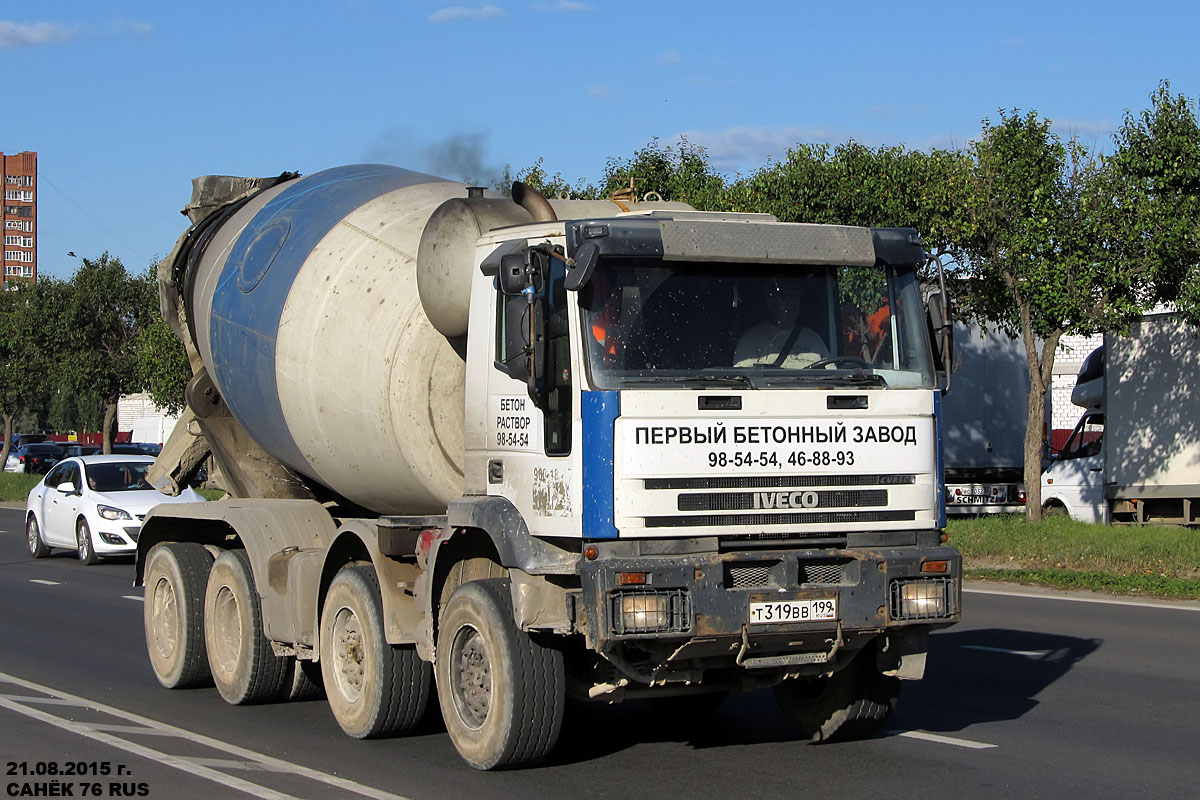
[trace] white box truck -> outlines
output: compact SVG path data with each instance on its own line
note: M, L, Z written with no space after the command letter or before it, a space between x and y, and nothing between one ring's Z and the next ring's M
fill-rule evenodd
M1071 400L1088 410L1043 476L1043 502L1048 510L1063 510L1081 521L1127 523L1163 522L1192 525L1200 523L1200 393L1200 339L1196 328L1185 324L1177 313L1158 313L1145 316L1124 335L1111 332L1105 335L1105 344L1086 359Z

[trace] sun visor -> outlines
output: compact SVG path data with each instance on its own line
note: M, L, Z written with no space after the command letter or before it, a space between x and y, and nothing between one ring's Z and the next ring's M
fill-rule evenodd
M852 266L874 266L877 261L871 228L806 224L766 223L702 220L675 220L659 221L663 248L663 259L667 261L691 261L812 264L838 264Z

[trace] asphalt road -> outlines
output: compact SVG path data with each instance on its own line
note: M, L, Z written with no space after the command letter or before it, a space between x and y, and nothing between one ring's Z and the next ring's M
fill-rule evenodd
M934 635L927 677L907 685L888 733L868 741L818 746L796 742L767 691L731 698L709 718L690 722L662 719L643 703L569 707L562 740L550 764L535 770L484 774L461 763L433 712L418 736L360 743L342 735L323 701L236 708L225 705L213 689L168 692L157 685L148 666L143 643L141 590L132 588L130 561L84 567L69 552L32 562L24 551L22 512L0 507L0 748L6 797L69 791L71 796L374 798L679 798L737 797L1040 798L1200 798L1200 746L1195 723L1200 707L1200 604L1135 605L984 593L974 586L964 597L964 624Z

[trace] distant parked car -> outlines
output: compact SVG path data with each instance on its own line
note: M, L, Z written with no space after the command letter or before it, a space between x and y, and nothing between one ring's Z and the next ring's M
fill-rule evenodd
M85 456L99 454L103 448L99 445L73 443L66 446L64 452L64 458Z
M204 498L188 487L178 496L165 495L154 489L146 480L146 472L155 459L145 456L101 455L70 458L59 463L30 493L27 500L27 548L32 558L43 558L55 547L74 548L80 560L89 565L96 563L100 557L134 553L142 521L151 508L161 503L203 502Z
M128 443L114 444L112 447L112 454L144 455L157 456L161 451L161 445L135 442Z
M36 442L38 443L23 444L10 451L9 455L4 467L4 471L16 473L45 473L62 459L64 455L62 448L52 442Z

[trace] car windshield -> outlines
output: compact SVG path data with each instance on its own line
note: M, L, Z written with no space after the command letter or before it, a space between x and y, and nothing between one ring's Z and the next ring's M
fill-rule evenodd
M759 387L794 386L933 387L934 379L927 327L913 268L667 262L655 259L602 259L580 295L590 375L596 388L609 389L637 385L674 384Z
M145 476L150 464L144 463L111 462L111 463L90 464L85 467L89 489L99 492L114 492L153 489Z

